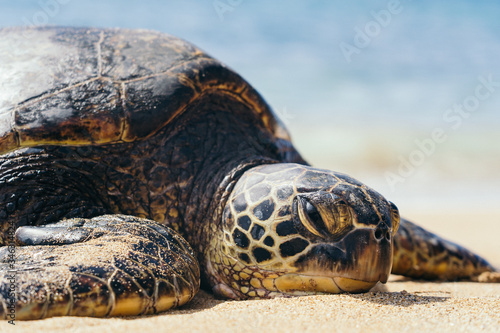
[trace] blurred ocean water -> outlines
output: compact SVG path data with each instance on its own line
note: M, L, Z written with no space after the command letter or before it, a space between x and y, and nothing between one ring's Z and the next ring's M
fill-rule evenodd
M441 207L445 201L452 207L463 207L465 203L494 209L500 198L500 50L500 2L492 0L477 2L462 0L453 2L417 1L359 1L352 3L341 1L292 1L268 2L261 0L106 1L46 0L1 1L0 26L47 24L85 26L143 28L167 32L189 40L239 72L257 88L287 125L297 146L307 159L316 165L352 174L396 201L408 206ZM432 146L429 142L437 129L442 131L441 139Z

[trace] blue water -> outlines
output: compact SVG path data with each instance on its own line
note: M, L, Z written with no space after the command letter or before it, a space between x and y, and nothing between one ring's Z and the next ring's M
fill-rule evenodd
M116 1L26 0L22 1L1 1L0 26L35 24L145 28L171 33L191 41L237 70L252 83L278 111L284 109L293 116L292 123L313 122L326 117L330 119L366 123L392 122L401 126L433 126L442 122L443 113L454 103L460 103L473 92L478 83L478 76L492 75L500 82L500 1L409 1L358 1L354 4L343 1L300 1L226 0L140 1L134 0ZM494 128L500 124L500 87L476 109L467 126ZM341 43L355 46L356 28L365 31L366 27L374 29L368 45L357 48L359 52L350 54L348 62L340 47ZM376 22L373 13L388 12L391 2L394 13L381 24Z
M496 0L474 2L465 0L436 2L431 0L409 1L319 1L209 0L143 1L133 0L113 1L41 0L1 1L0 26L43 24L154 29L176 35L192 42L239 72L257 88L289 127L298 147L313 164L352 174L393 198L414 208L419 201L441 206L443 200L456 204L472 202L490 208L500 199L499 194L500 145L498 131L500 124L500 2ZM399 157L408 158L416 148L414 140L425 140L438 127L444 129L449 139L436 147L436 152L394 189L384 178L385 171L396 172L399 166ZM475 97L478 103L466 117L448 113L453 104L473 103ZM474 96L482 80L493 80L493 86L480 88L481 100Z

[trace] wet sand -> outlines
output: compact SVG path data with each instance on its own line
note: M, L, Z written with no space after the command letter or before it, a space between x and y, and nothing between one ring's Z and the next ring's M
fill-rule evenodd
M411 281L398 276L392 276L386 285L378 285L370 293L299 297L268 300L240 301L229 301L217 300L207 293L201 291L191 303L180 309L170 311L159 315L139 318L110 318L104 319L69 317L26 322L16 321L15 327L4 322L0 323L0 332L140 332L308 332L420 332L424 331L447 332L500 332L500 283L444 282ZM465 213L455 211L451 213L411 212L404 215L437 233L475 250L498 268L500 264L500 243L498 239L500 232L500 214L493 212Z

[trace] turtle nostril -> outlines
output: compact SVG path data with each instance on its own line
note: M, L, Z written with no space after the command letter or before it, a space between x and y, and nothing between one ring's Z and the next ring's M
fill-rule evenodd
M374 231L374 236L377 241L381 241L385 238L386 240L390 242L392 237L391 230L384 224L377 226L375 230Z
M376 228L374 232L374 236L376 240L381 240L385 238L388 241L392 240L391 239L391 235L390 231L384 223Z

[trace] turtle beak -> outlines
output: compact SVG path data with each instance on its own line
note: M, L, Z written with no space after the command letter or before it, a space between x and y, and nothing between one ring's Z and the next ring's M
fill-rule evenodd
M382 223L376 228L358 228L351 231L341 240L335 243L321 243L311 248L309 252L302 257L296 264L300 271L309 275L326 276L342 279L357 281L364 287L360 290L354 287L352 290L345 290L343 291L357 292L368 291L371 287L367 288L370 284L374 285L379 281L383 283L387 282L392 266L393 253L390 229Z

